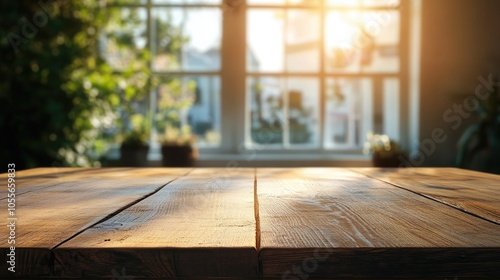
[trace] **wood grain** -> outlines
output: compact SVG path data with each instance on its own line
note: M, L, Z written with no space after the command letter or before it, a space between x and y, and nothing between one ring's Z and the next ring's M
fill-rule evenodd
M41 174L33 175L36 187L33 187L29 180L24 180L19 183L19 190L29 190L17 197L16 216L16 251L33 257L29 257L29 263L17 263L21 267L41 266L37 271L47 271L47 264L46 260L52 249L79 232L82 231L124 207L152 193L169 182L189 172L185 169L159 169L81 169L76 172L71 171L59 173L55 179L50 174L46 175ZM0 248L4 249L8 248L7 239L1 238L0 243ZM39 179L44 181L44 187L40 187L40 181L36 180L40 176L51 177ZM2 236L7 236L7 228L2 226ZM6 270L0 271L0 277L5 276ZM23 277L23 270L15 275ZM53 179L53 185L50 185L49 181ZM34 250L38 252L35 254L30 252ZM39 254L41 250L45 254Z
M262 253L264 260L265 275L275 275L264 279L391 279L442 279L499 279L500 272L498 259L499 253L497 248L409 248L405 247L395 248L363 248L356 248L314 249L310 248L273 250L272 257L268 257L269 249L263 249Z
M15 172L16 195L21 195L28 192L54 186L61 182L58 177L67 177L70 173L80 177L79 173L83 170L80 168L34 168L36 169L23 170ZM0 200L6 199L8 191L7 188L0 188ZM8 177L8 173L0 174L0 182L7 183Z
M500 224L500 175L490 174L467 170L452 168L408 168L390 169L368 168L351 169L352 170L415 192L457 208L495 222Z
M500 226L467 214L448 206L382 182L348 170L331 168L319 169L258 169L256 175L259 206L262 269L264 277L282 277L296 266L309 265L307 275L313 277L343 277L347 271L358 277L386 276L406 277L421 270L424 276L449 277L450 273L471 271L474 276L500 276L500 271L495 267L500 267ZM453 258L453 253L467 248L483 258ZM425 249L445 248L428 257ZM314 255L325 256L325 251L329 257L318 259ZM429 260L440 261L439 267ZM418 261L425 255L429 261ZM395 263L401 266L399 270L395 270ZM373 264L361 266L364 261ZM414 266L405 268L406 263Z
M109 262L136 272L137 277L246 277L256 276L258 271L258 260L255 245L256 230L254 207L254 169L241 169L239 173L226 176L224 169L196 169L186 177L180 178L153 195L119 213L115 216L87 230L54 250L55 258L61 269L61 275L65 277L110 277ZM107 255L106 262L102 263L102 254Z
M10 259L10 257L6 255L11 253L10 249L4 246L0 246L0 260L3 264L0 267L0 279L7 279L16 278L20 279L33 278L50 278L52 274L51 271L51 254L48 248L16 248L15 253L15 271L14 273L7 270L11 265L7 263ZM1 234L3 238L5 235Z

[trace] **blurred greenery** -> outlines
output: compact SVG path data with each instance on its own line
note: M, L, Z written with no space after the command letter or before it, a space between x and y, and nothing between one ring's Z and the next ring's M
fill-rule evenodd
M85 0L69 1L40 1L18 0L0 2L0 112L0 123L4 143L0 157L0 162L4 167L9 162L15 163L18 169L46 166L100 166L104 154L116 138L116 133L127 129L122 115L133 115L132 103L141 101L155 84L148 67L150 57L144 24L136 8L124 13L124 9L106 8L104 1ZM180 44L172 40L172 44L163 48L164 52L177 52ZM119 55L112 62L109 56L103 55L110 48ZM103 38L107 38L107 45L100 44ZM144 45L134 43L142 40Z
M183 117L187 112L188 108L193 104L195 96L196 82L193 80L183 82L179 79L168 77L164 77L161 81L161 85L159 88L159 96L158 105L159 111L155 117L155 121L156 127L160 135L158 140L163 143L175 143L179 142L186 143L191 142L191 129L187 123L184 123L185 119Z
M133 147L141 147L146 145L150 135L151 129L151 123L148 121L149 117L149 113L145 116L141 114L133 114L130 118L131 128L128 132L127 130L123 135L120 135L122 146Z
M500 173L500 92L499 79L495 77L493 89L485 100L477 100L478 104L478 109L474 110L476 117L474 121L463 133L458 142L458 151L456 159L456 166L462 168L470 168L485 172Z

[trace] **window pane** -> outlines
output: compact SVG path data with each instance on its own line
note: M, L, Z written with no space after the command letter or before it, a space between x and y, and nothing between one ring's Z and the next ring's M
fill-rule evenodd
M247 0L247 4L250 5L281 5L290 4L309 5L316 5L320 4L322 0Z
M362 7L360 6L369 7L376 7L385 6L392 7L397 6L401 3L400 2L399 0L328 0L328 5L332 6L353 7Z
M384 129L383 133L389 136L393 140L399 141L400 137L399 129L400 127L400 118L395 116L400 116L399 105L400 101L399 94L399 79L395 78L388 78L383 80L383 121Z
M327 60L326 65L329 70L335 70L345 72L356 72L360 70L359 58L353 56L354 47L353 43L355 36L359 34L359 32L355 22L358 15L358 12L329 12L326 17L325 36L325 53Z
M285 70L292 72L319 72L320 20L320 16L318 11L305 9L291 9L287 10L277 9L250 9L248 13L248 31L247 38L249 44L247 58L247 68L249 71L268 72L281 72Z
M284 120L283 99L282 91L283 85L282 79L270 77L258 77L248 79L249 95L248 103L250 116L250 136L252 143L265 144L265 145L276 144L282 145L283 141Z
M189 109L187 119L194 135L196 134L198 146L218 146L220 143L220 117L221 119L220 112L220 78L217 76L191 76L186 78L187 81L192 81L196 84L193 104Z
M293 72L315 72L319 71L320 21L319 12L308 10L289 10L287 13L287 22L286 55L287 70Z
M221 15L220 9L210 8L157 8L153 10L152 39L153 69L158 71L179 70L194 71L207 70L220 70Z
M368 131L371 131L373 111L372 106L372 81L366 78L362 79L327 79L327 99L325 111L325 146L328 148L356 148L361 146Z
M250 5L282 5L286 4L286 0L247 0L247 4Z
M361 1L357 0L328 0L328 4L331 6L359 6L361 3Z
M100 41L100 52L103 58L115 69L125 70L129 66L131 61L138 56L140 51L146 47L147 38L146 29L146 20L147 16L146 9L140 8L110 8L110 12L120 15L111 17L112 19L105 28L105 32Z
M308 5L315 6L321 4L322 0L288 0L288 3L291 4Z
M288 131L289 135L288 140L291 145L298 144L309 146L317 146L319 143L319 95L320 90L318 78L289 78L287 83L288 99Z
M367 72L395 72L399 71L399 50L400 32L399 28L400 24L400 14L396 11L389 12L371 12L365 13L366 23L367 21L366 30L374 39L374 45L371 57L371 63L366 63L366 64L363 70Z
M325 52L327 60L326 64L329 71L334 72L352 73L359 72L399 72L399 12L395 11L367 12L345 11L341 12L335 11L328 12L326 19L325 38Z
M400 5L400 0L363 0L363 5L366 6L375 7L386 6L391 7L395 7Z
M152 0L153 4L220 4L221 2L221 0Z
M167 76L169 77L161 77L161 83L154 97L156 105L156 109L154 117L156 132L160 137L160 142L165 134L174 131L188 127L191 135L195 136L199 146L212 146L220 144L220 79L216 76L201 76L177 77ZM167 140L172 141L174 137L170 133Z
M273 9L249 9L247 17L247 40L248 44L247 55L247 69L251 71L272 72L283 71L284 53L283 47L284 43L284 26L285 14L283 10Z
M251 142L261 144L268 146L273 144L277 147L284 145L292 147L301 147L305 148L316 147L319 143L319 80L316 78L288 78L288 79L269 77L257 77L248 79L249 95L248 103L250 120L250 134Z

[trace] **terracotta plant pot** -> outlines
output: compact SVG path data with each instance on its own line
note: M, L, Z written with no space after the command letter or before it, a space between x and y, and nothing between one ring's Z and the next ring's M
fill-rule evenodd
M147 166L147 157L149 149L149 145L136 146L132 146L122 145L120 149L121 157L121 165L128 167L140 167Z
M190 167L194 166L194 164L196 157L196 152L193 146L188 144L184 145L168 144L163 144L161 148L162 156L162 160L163 166L168 167Z

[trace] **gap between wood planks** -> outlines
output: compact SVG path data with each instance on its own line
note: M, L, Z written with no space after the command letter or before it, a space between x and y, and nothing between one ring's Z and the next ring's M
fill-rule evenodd
M412 193L420 196L453 208L467 214L494 224L496 225L500 225L500 223L475 213L442 200L435 197L406 188L396 183L390 182L390 181L363 173L354 168L350 168L347 170L349 170L356 173L388 184L398 188Z
M254 172L254 208L256 227L256 249L258 253L260 251L261 239L260 219L259 212L258 192L257 191L257 170L255 167Z
M258 188L257 177L257 168L254 168L254 209L256 228L256 238L255 243L256 241L255 247L257 252L258 262L258 271L257 273L261 279L263 276L263 262L262 262L260 249L261 245L261 232L260 223L259 206L258 193L257 186Z
M94 223L80 230L51 248L50 250L51 252L49 262L49 269L53 270L55 263L55 256L53 252L56 249L84 232L89 229L114 217L123 211L135 205L157 193L169 185L173 182L181 178L189 175L194 169L192 169L184 174L167 182L150 193L116 210L111 213L100 219ZM260 221L259 210L258 195L257 186L257 168L254 168L254 180L253 184L254 198L254 214L256 227L255 232L255 247L258 254L258 274L262 276L262 264L260 255L261 235Z

